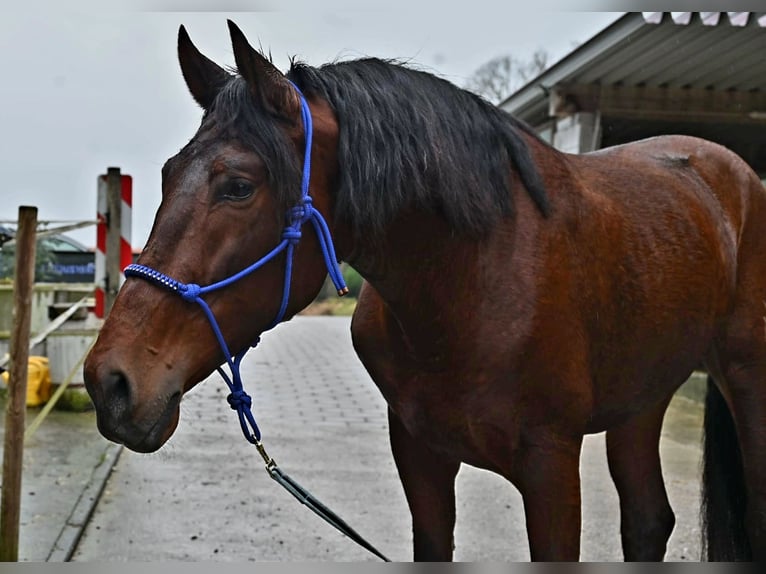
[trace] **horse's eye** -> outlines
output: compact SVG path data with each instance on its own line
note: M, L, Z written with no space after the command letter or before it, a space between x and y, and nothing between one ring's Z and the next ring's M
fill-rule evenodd
M245 200L252 196L255 191L255 187L250 181L243 179L233 179L226 182L220 195L225 199L237 201Z

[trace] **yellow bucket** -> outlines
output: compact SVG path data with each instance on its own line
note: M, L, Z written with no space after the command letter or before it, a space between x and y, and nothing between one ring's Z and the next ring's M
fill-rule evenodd
M31 407L40 406L48 401L52 394L50 371L48 358L41 356L30 356L28 362L27 395L26 406ZM9 379L9 375L8 371L3 371L1 375L6 386L8 385Z

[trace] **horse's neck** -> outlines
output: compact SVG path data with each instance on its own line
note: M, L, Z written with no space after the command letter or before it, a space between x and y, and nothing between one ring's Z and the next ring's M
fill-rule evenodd
M398 218L387 230L382 239L356 251L357 255L349 261L375 289L409 340L418 342L419 350L426 354L438 352L441 343L433 334L448 335L458 329L466 333L470 330L469 305L462 304L475 294L477 275L482 264L481 244L456 235L436 216L419 214Z

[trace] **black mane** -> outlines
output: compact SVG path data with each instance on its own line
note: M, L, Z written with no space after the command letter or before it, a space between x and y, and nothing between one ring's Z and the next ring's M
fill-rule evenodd
M316 94L329 101L338 118L340 131L338 155L341 179L336 202L336 216L353 225L357 231L363 229L377 231L405 206L412 204L439 211L456 231L480 237L503 215L511 214L513 207L510 186L510 164L514 164L533 199L544 214L548 209L547 197L520 131L527 127L478 96L430 74L378 59L362 59L314 68L295 62L288 75L306 94Z
M403 208L415 206L440 213L456 232L480 238L503 216L513 213L510 165L514 165L533 200L545 215L548 211L548 201L539 176L520 131L532 132L528 127L479 97L433 75L380 59L361 59L314 68L294 61L288 76L307 95L318 95L330 103L339 121L339 187L336 198L336 219L352 226L355 231L376 234ZM296 157L289 143L271 118L257 117L241 99L248 94L242 78L235 78L224 89L214 104L240 135L245 131L260 135L251 142L269 167L281 200L289 202L297 199L294 185L300 171L293 163L285 164L285 157Z

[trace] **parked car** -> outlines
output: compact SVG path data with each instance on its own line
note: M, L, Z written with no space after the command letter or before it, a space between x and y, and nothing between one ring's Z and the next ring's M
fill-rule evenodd
M95 252L72 238L64 235L52 235L40 238L37 245L36 282L76 282L93 283L95 275ZM15 251L12 245L5 245L15 237L15 229L0 225L0 279L12 277L15 263Z

